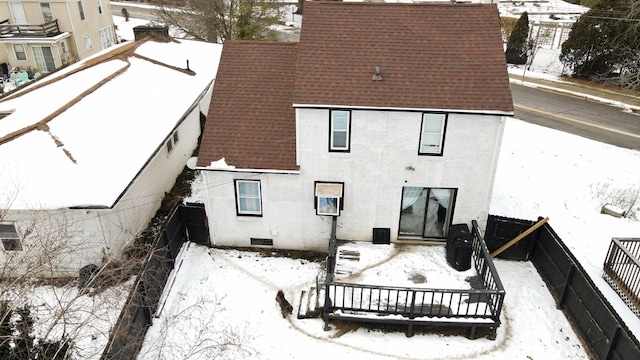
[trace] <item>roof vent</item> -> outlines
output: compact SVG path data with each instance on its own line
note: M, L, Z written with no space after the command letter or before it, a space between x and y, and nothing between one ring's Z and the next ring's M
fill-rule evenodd
M376 65L374 69L374 73L372 77L372 80L375 81L381 81L382 79L382 77L380 71L380 66Z

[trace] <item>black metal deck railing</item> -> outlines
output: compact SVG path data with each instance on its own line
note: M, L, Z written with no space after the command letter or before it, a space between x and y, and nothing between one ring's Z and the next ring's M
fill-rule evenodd
M7 20L0 22L0 38L37 38L52 37L61 34L58 24L58 19L46 23L34 25L30 24L23 25L9 24Z
M613 238L608 251L604 264L604 277L612 287L636 315L640 317L640 238Z
M407 335L411 337L414 324L423 325L458 326L471 328L470 337L474 338L476 327L486 327L491 329L490 337L495 338L497 328L500 324L500 315L504 299L505 292L488 250L479 231L477 223L473 221L472 241L473 245L472 262L483 283L483 289L435 289L369 285L334 282L332 276L336 248L334 243L330 245L324 296L323 317L326 325L330 319L347 319L355 321L389 323L401 323L409 325ZM336 240L332 237L332 243Z

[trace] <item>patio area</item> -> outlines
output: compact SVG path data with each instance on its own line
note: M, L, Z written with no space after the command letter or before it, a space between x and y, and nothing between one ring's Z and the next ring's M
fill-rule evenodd
M450 265L447 260L447 252L444 245L376 244L365 242L347 242L331 239L326 274L320 273L313 288L301 292L298 311L298 318L322 317L327 329L331 320L343 320L407 325L407 337L413 336L413 325L469 327L469 338L475 338L477 327L490 329L489 339L495 339L500 322L500 314L505 295L504 289L482 238L474 221L471 239L470 269L461 271L459 266Z

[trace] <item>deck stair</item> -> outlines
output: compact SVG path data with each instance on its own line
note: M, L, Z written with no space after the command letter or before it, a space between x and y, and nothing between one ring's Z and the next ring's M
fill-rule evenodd
M318 292L316 286L312 286L309 290L302 290L299 301L298 312L297 318L300 319L312 318L316 318L320 316L324 302L324 286L323 284Z

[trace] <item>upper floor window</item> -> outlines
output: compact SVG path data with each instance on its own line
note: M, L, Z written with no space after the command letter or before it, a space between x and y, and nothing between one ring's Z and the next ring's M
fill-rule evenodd
M446 114L440 114L427 113L423 114L421 130L419 154L432 155L442 155L443 149L445 129L446 127Z
M81 20L85 20L85 16L83 6L82 1L77 1L78 5L80 17Z
M46 2L42 2L41 4L40 2L40 7L44 23L47 23L53 21L54 19L51 8L50 3Z
M13 44L13 47L15 54L17 60L27 60L25 48L23 44Z
M349 151L350 147L350 118L351 112L348 110L332 110L330 113L330 138L329 151Z
M11 223L0 223L0 240L2 244L5 251L22 251L22 245L20 237L16 231L15 224Z
M251 215L262 216L260 180L236 180L235 183L236 196L237 214L240 215Z
M102 0L97 0L98 10L99 14L102 14L103 13L102 4Z

